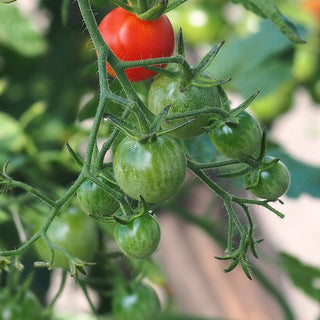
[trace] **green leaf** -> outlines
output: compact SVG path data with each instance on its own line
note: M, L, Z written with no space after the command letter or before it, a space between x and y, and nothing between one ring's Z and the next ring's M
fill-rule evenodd
M297 29L278 9L273 2L273 0L231 0L235 3L239 3L243 5L247 9L257 14L262 17L267 18L280 30L282 34L283 34L293 43L303 43L305 42L300 36Z
M218 153L212 143L208 134L206 134L194 138L192 139L187 139L183 141L183 143L187 151L188 155L189 155L195 160L202 163L209 162L211 162L213 159Z
M47 48L47 44L45 38L38 32L34 30L30 22L27 18L22 15L18 8L12 5L7 5L0 2L0 45L4 46L13 50L17 52L22 55L30 57L41 55L45 52Z
M27 138L23 131L23 130L18 121L17 121L9 115L3 112L0 112L0 147L1 153L18 152L24 148L27 143Z
M317 283L320 279L320 269L304 263L295 257L286 253L281 253L281 266L286 272L290 277L295 286L302 290L309 296L319 302L320 302L320 289Z
M219 55L216 56L212 64L209 66L208 70L216 78L220 79L227 78L231 76L232 80L227 85L233 90L239 92L244 96L250 96L254 90L261 90L260 97L274 90L283 83L288 81L292 78L291 71L291 67L293 59L293 46L281 33L275 32L275 28L269 21L265 20L260 23L259 31L243 38L236 37L232 38L226 42Z
M268 154L280 158L283 163L288 167L290 173L291 179L291 183L289 189L286 194L288 197L297 198L302 194L306 193L314 197L320 197L319 189L320 181L320 167L309 165L291 157L291 156L285 153L282 149L278 148L268 148Z

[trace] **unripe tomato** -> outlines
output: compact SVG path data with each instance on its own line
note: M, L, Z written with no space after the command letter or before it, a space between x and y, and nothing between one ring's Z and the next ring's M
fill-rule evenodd
M148 257L152 255L157 248L159 244L160 238L160 229L159 224L156 218L147 213L142 216L135 219L131 222L127 224L118 224L115 230L115 239L121 251L126 255L131 258L136 259L143 259Z
M250 104L250 111L260 120L266 123L270 123L274 120L279 116L289 110L292 105L293 96L296 85L295 81L290 81L282 84L275 90L265 95L259 96Z
M254 154L260 147L261 139L262 132L259 124L255 118L245 111L242 111L237 117L238 125L232 127L226 124L224 124L218 128L213 130L210 134L211 141L219 152L224 155L230 158L236 158L247 157Z
M107 14L100 23L99 28L101 34L104 40L113 52L120 60L127 61L171 56L173 52L175 42L173 29L170 22L164 14L156 20L152 21L141 20L133 14L119 7ZM126 70L126 74L130 81L139 81L149 79L157 73L140 67L132 68ZM115 77L115 73L107 63L107 69L110 74Z
M115 295L112 302L112 309L115 320L158 320L161 314L161 309L159 300L156 294L150 286L140 283L131 288L126 289L118 290Z
M87 261L93 258L93 256L96 251L98 242L96 226L94 220L90 219L80 210L74 207L71 207L64 211L57 217L53 221L47 231L47 237L51 242L64 248L74 257ZM45 261L50 261L50 251L42 239L41 239L36 242L35 247L40 258ZM65 255L59 250L55 250L55 256L53 266L59 268L69 269L69 261ZM41 219L38 224L38 229L44 221Z
M77 196L79 204L84 212L91 216L96 217L111 216L119 207L119 203L107 192L101 188L91 181L87 180L81 185L77 191ZM102 178L99 179L102 180Z
M290 174L288 169L280 160L270 167L266 168L265 170L261 170L258 184L254 187L249 189L253 194L260 198L272 201L276 200L286 192L290 184ZM247 175L246 181L246 185L250 187L250 182ZM269 161L273 157L268 157Z
M214 107L220 107L220 102L218 93L216 87L201 87L194 85L189 85L182 91L179 79L173 79L163 75L158 75L154 80L150 87L148 97L148 107L155 115L159 115L167 105L171 105L168 115L180 114L186 112L196 111L203 108ZM163 129L168 128L181 124L189 119L196 119L196 121L190 123L181 128L171 132L169 135L180 139L191 138L199 135L203 133L202 127L207 126L210 117L207 115L194 116L168 121L162 124Z
M132 198L139 200L141 195L146 202L153 203L164 201L172 197L181 187L186 174L186 156L181 146L177 141L170 137L164 135L158 137L154 140L149 139L146 143L141 143L129 137L124 138L118 146L115 152L113 163L114 174L119 187L128 195Z

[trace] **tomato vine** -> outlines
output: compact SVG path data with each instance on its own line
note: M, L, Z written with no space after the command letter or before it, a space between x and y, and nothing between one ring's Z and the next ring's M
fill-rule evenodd
M42 240L49 254L39 256L44 261L36 261L34 266L52 268L56 265L70 270L73 277L85 272L85 266L91 266L92 262L79 259L72 249L68 250L49 233L60 215L64 216L72 205L73 198L77 194L80 205L90 218L115 225L113 236L121 252L130 258L141 259L149 257L157 248L160 238L160 226L152 214L179 191L185 179L187 169L223 201L228 218L226 255L217 259L231 262L224 272L230 272L240 264L247 278L252 279L248 258L248 254L258 257L256 247L259 242L254 236L254 226L251 216L251 206L262 206L282 219L284 215L269 203L278 201L288 188L290 181L289 173L284 168L286 181L280 183L275 177L271 186L265 188L263 176L285 165L278 159L267 158L266 137L257 121L245 111L259 93L258 90L237 107L232 109L227 95L222 86L231 79L216 80L205 69L211 64L223 45L223 41L214 46L195 66L190 66L185 57L183 36L181 29L177 36L176 53L170 56L125 61L116 55L100 33L89 0L77 0L81 15L96 51L99 83L99 99L83 160L68 142L66 148L81 170L78 176L60 198L53 200L37 188L8 176L8 162L0 175L0 189L19 188L32 195L50 210L45 220L28 240L16 249L0 252L2 268L6 270L13 263L18 269L22 269L21 256L36 243ZM197 136L209 132L213 145L228 159L203 163L197 161L191 157L179 139ZM221 169L220 178L231 178L242 177L246 179L246 187L262 199L238 197L223 188L209 176L208 171ZM131 81L140 79L130 77L126 69L144 68L150 74L158 73L146 103L140 98ZM109 121L114 128L110 136L98 148L98 134L105 121ZM111 90L107 66L111 67L125 95L121 96ZM111 161L105 162L106 155L120 134L126 136L119 144ZM121 106L123 112L119 115L108 111L109 101ZM241 209L246 221L241 220L235 210L235 205ZM269 196L270 188L274 188L281 183L280 191ZM157 15L152 8L146 8L152 16ZM131 123L128 119L133 114L137 122ZM224 173L222 169L227 167L232 169ZM104 211L111 202L112 209ZM235 237L240 239L234 248ZM91 246L97 245L95 237ZM74 241L81 242L79 237ZM89 254L89 260L94 256Z

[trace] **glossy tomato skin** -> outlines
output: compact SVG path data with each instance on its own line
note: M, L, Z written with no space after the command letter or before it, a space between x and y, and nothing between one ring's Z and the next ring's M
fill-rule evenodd
M196 111L203 108L214 107L220 107L220 102L218 93L216 87L201 87L193 85L189 85L183 90L181 90L181 85L178 79L173 79L159 74L154 80L149 90L148 99L148 108L156 115L160 114L163 110L163 109L169 105L171 106L168 115L180 114L186 112ZM170 136L181 139L191 138L199 135L203 133L202 127L208 125L209 117L208 115L201 115L164 122L162 126L164 128L172 127L180 124L189 119L196 119L196 121L190 123L170 133Z
M62 212L59 216L54 219L47 232L47 236L51 242L64 248L73 256L86 261L90 261L96 251L98 243L96 226L93 219L89 219L87 215L77 208L71 207L67 210ZM55 256L53 266L57 268L69 269L69 261L61 251L55 249ZM39 257L44 261L50 261L50 251L41 239L35 243L35 247ZM37 227L40 228L44 221L42 219Z
M259 124L255 118L245 111L243 111L237 116L238 124L237 126L231 127L226 124L224 124L210 133L210 137L212 142L220 153L230 158L239 158L246 157L252 155L259 149L261 141L262 132Z
M77 192L77 196L79 204L83 211L90 216L97 217L109 216L113 214L119 207L119 203L107 192L97 185L91 181L87 180L78 188ZM102 180L101 178L98 179Z
M153 289L149 286L145 284L140 283L134 286L136 287L126 289L118 290L115 295L112 302L112 309L115 320L159 320L161 313L161 309L159 300L156 294Z
M265 169L260 172L259 180L258 184L254 187L249 189L253 194L260 198L272 201L276 200L286 192L289 187L290 183L290 174L288 168L280 160L270 167ZM246 185L249 186L250 184L247 178L246 181ZM268 161L272 159L272 157L268 157Z
M113 52L120 60L127 61L171 56L173 52L175 42L173 29L170 22L164 14L156 20L152 21L141 20L136 16L119 7L107 14L100 23L99 28L101 34L104 40ZM126 74L130 81L141 81L153 77L156 73L141 67L131 68L126 70ZM110 74L115 76L114 72L108 64L107 69Z
M154 216L147 213L142 216L135 219L131 222L127 224L119 224L115 229L115 239L121 251L127 256L134 259L143 259L148 257L152 255L157 248L159 244L161 234L159 224L155 216Z
M157 203L169 199L179 190L183 183L186 173L186 156L180 144L171 137L163 135L158 137L154 140L149 139L146 143L141 143L129 137L124 138L118 146L115 152L113 163L114 174L119 187L128 195L132 198L139 200L141 195L147 203Z

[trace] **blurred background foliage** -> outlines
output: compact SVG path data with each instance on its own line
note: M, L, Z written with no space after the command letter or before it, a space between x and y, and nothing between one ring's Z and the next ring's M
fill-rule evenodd
M67 141L79 154L83 154L96 104L98 85L95 51L83 24L76 2L67 0L59 1L42 0L34 1L30 8L18 4L6 5L0 2L0 166L9 160L8 172L15 178L40 189L50 197L57 199L76 177L80 169L67 152L65 145ZM240 5L224 0L189 0L184 4L168 13L176 32L181 26L189 55L195 59L210 46L224 39L226 43L208 70L216 78L233 78L225 87L227 91L246 97L258 89L262 91L250 109L268 130L277 118L290 110L297 87L303 87L318 106L320 102L320 29L319 11L309 1L277 0L277 5L297 27L306 44L294 45L282 35L271 22L243 9ZM33 207L36 199L16 189L0 195L0 248L11 249L23 241L23 234L16 231L15 213L19 213L23 224L28 224L37 212ZM287 196L295 198L304 193L320 198L319 185L320 168L311 166L290 157L281 148L270 141L270 148L275 155L279 155L288 166L292 174L292 183ZM319 270L297 262L296 258L283 254L283 267L299 286L308 294L319 301L319 292L314 290L312 281L302 282L298 276L310 270L318 277ZM184 142L188 152L195 155L195 149L200 161L208 161L217 155L205 136ZM49 285L50 271L37 269L32 287L42 302ZM91 0L97 22L113 7L108 0ZM32 262L36 259L32 251L25 258L24 279L32 267ZM146 95L149 82L134 85L143 99ZM1 290L0 304L18 293ZM100 133L101 139L111 132L103 125ZM0 284L4 287L8 280L5 274L0 274ZM94 270L93 273L106 275L110 270ZM114 90L121 94L121 90L114 81ZM117 112L116 106L110 106L110 110ZM103 226L101 230L105 233L107 228ZM159 275L159 269L152 275ZM166 319L180 319L172 317Z

